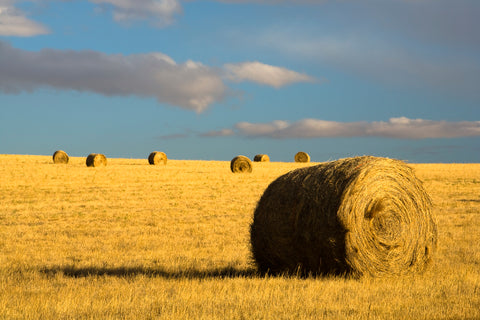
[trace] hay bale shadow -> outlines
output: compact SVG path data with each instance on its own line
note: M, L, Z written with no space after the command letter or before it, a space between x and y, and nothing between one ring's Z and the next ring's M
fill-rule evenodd
M175 271L171 271L161 267L154 268L141 266L123 267L99 267L95 266L87 267L78 267L71 265L62 266L44 267L39 269L39 272L49 277L53 277L59 274L67 277L78 278L102 276L113 277L126 278L138 276L157 277L168 279L198 279L221 278L237 278L254 277L260 275L255 268L246 268L226 267L210 269L206 270L190 269Z

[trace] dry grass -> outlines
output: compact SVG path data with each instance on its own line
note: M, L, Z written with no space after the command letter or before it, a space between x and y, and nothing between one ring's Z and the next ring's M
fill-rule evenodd
M249 226L256 203L269 183L279 176L293 169L313 164L271 162L268 167L253 162L254 171L247 175L235 175L230 172L229 162L169 160L169 166L150 166L143 160L109 159L109 166L91 170L86 167L84 158L71 157L68 166L55 166L49 156L24 156L0 155L0 319L226 319L330 319L334 318L373 319L403 318L410 319L471 319L480 317L480 165L440 164L412 165L432 198L438 223L438 249L432 268L422 275L387 279L364 278L357 280L334 277L317 278L263 277L257 275L250 258L249 243Z

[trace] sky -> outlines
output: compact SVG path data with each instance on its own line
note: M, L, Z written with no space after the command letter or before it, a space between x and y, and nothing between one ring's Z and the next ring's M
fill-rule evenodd
M72 156L85 157L90 153L101 153L114 158L147 158L151 151L164 151L170 159L203 160L230 160L238 155L268 154L272 161L292 161L298 151L307 152L313 161L326 161L353 156L370 155L401 159L413 163L480 163L480 0L111 0L0 0L0 154L52 155L59 148Z

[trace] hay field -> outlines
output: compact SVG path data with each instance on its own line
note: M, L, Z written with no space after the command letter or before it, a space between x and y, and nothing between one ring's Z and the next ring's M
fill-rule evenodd
M359 319L471 319L480 318L480 164L412 164L435 204L433 211L438 223L438 249L434 263L425 274L391 279L364 278L357 280L334 277L320 278L260 277L252 267L249 250L249 226L256 203L268 184L281 174L313 163L253 163L253 172L249 174L232 174L227 161L190 161L170 160L166 166L151 166L146 159L109 159L106 167L86 168L85 158L70 157L69 165L53 164L51 156L30 156L0 155L0 319L336 319L340 318Z

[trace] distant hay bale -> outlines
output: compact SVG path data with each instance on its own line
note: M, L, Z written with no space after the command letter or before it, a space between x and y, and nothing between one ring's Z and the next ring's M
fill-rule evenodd
M254 156L254 161L257 162L269 162L270 160L269 156L265 154L258 154Z
M89 154L86 160L86 165L89 167L93 167L106 166L107 164L107 158L104 156L106 155L93 153L91 154Z
M167 156L164 152L154 151L149 155L148 160L149 164L154 165L158 165L162 163L165 165L167 164Z
M234 173L248 173L252 172L252 164L249 158L246 157L242 155L239 155L231 160L231 165L230 163L231 171Z
M397 275L420 272L427 266L436 247L437 239L436 224L430 212L431 204L430 198L410 167L398 160L366 156L345 159L291 171L272 182L259 200L250 229L251 247L254 260L260 272L296 274L346 274L354 276L368 275L372 276Z
M69 157L67 153L62 150L58 150L54 152L53 156L53 160L54 164L67 164L69 161Z
M303 152L298 152L295 156L294 158L295 162L300 162L305 163L310 162L310 157L307 153Z

